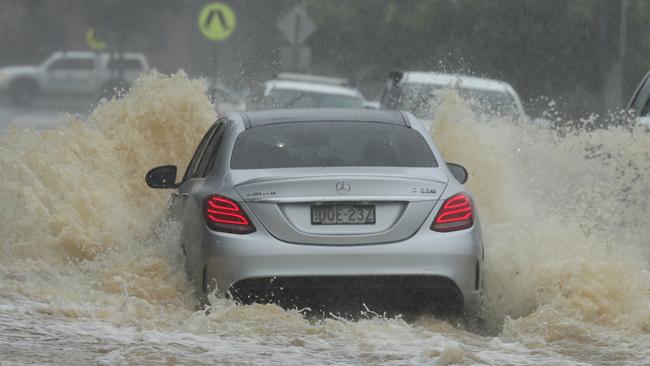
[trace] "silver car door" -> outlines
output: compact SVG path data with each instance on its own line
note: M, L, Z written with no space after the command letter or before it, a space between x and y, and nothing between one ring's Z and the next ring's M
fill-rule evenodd
M198 146L190 162L182 179L181 184L176 192L172 193L172 199L169 210L171 219L178 222L182 222L182 218L185 204L188 198L193 184L192 177L195 177L201 158L203 155L209 142L214 134L216 127L215 123L204 136Z
M182 226L181 237L181 244L185 253L189 266L188 267L200 272L191 273L191 275L197 282L201 277L200 269L204 267L201 263L203 256L201 251L200 238L204 227L203 210L203 197L200 192L204 184L206 175L218 151L219 144L224 131L223 124L219 122L215 124L211 130L206 136L205 148L200 151L197 162L188 173L190 174L180 188L177 199L179 201L178 209L182 211L180 220Z

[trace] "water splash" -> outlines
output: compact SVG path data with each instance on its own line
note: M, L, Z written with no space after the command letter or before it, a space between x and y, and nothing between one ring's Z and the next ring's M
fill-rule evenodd
M191 81L182 72L169 76L152 73L139 80L125 97L102 104L84 121L70 119L65 127L44 131L14 128L0 134L0 285L0 352L16 362L93 363L217 363L324 364L459 364L577 364L576 360L612 364L644 362L650 357L649 269L647 210L650 135L640 130L621 127L588 132L577 130L559 132L530 123L477 118L456 94L445 92L432 135L448 160L464 164L470 172L469 186L476 196L486 237L485 314L489 330L500 337L482 337L443 321L426 316L414 322L376 317L355 322L337 319L307 319L297 311L286 311L272 305L238 306L224 298L216 300L210 312L196 311L192 288L184 272L182 255L177 245L178 226L161 220L169 193L147 189L143 181L144 172L156 165L176 163L182 171L200 137L216 117L200 81ZM61 348L81 350L75 354L60 353ZM90 343L75 335L83 333Z
M586 342L599 338L607 339L610 330L622 331L647 337L650 323L650 283L648 242L650 228L644 224L647 207L650 166L646 151L650 143L650 135L640 128L615 127L590 131L559 131L528 121L509 123L498 120L487 120L474 116L453 93L449 91L432 134L447 159L466 164L472 178L467 183L477 198L486 239L485 298L485 314L493 331L500 331L505 319L503 333L506 338L518 340L536 337L548 342L563 340Z
M152 233L152 225L163 212L167 193L151 190L143 184L144 173L152 166L173 162L182 167L192 154L197 141L215 118L215 112L203 93L204 83L188 80L183 72L169 77L153 73L138 80L127 97L109 101L97 107L86 122L70 119L65 127L45 131L11 128L0 136L0 169L4 172L0 192L3 207L0 211L0 245L3 280L0 286L3 296L23 296L40 303L35 310L46 313L104 318L139 319L152 317L169 304L185 309L191 301L172 229L164 227L168 235L157 235L167 240L156 240Z

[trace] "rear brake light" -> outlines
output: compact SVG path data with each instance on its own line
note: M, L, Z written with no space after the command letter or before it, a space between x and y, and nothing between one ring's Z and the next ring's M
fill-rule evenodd
M209 228L216 231L231 233L242 234L252 233L256 230L249 218L238 203L224 196L214 194L207 197L204 202L204 213L205 221Z
M437 214L431 226L431 230L442 232L447 232L461 230L469 228L473 225L473 213L471 200L464 193L459 193L445 200L440 210Z

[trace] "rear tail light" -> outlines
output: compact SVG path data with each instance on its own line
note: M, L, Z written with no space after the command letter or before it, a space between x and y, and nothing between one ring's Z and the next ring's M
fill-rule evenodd
M464 193L459 193L445 200L440 210L437 214L431 226L431 230L441 232L447 232L461 230L469 228L473 225L473 213L471 200Z
M204 202L204 213L205 221L209 228L216 231L240 234L246 234L256 231L249 218L238 203L224 196L214 194L207 197Z

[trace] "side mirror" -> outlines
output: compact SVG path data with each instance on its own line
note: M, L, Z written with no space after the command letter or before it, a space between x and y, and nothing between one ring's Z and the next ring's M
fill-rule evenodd
M462 166L458 164L452 163L447 163L447 166L456 179L462 184L464 184L468 179L469 175L466 169Z
M176 183L177 167L174 165L164 165L166 166L161 166L151 169L147 174L145 178L147 185L152 188L163 189L178 188L179 184Z

